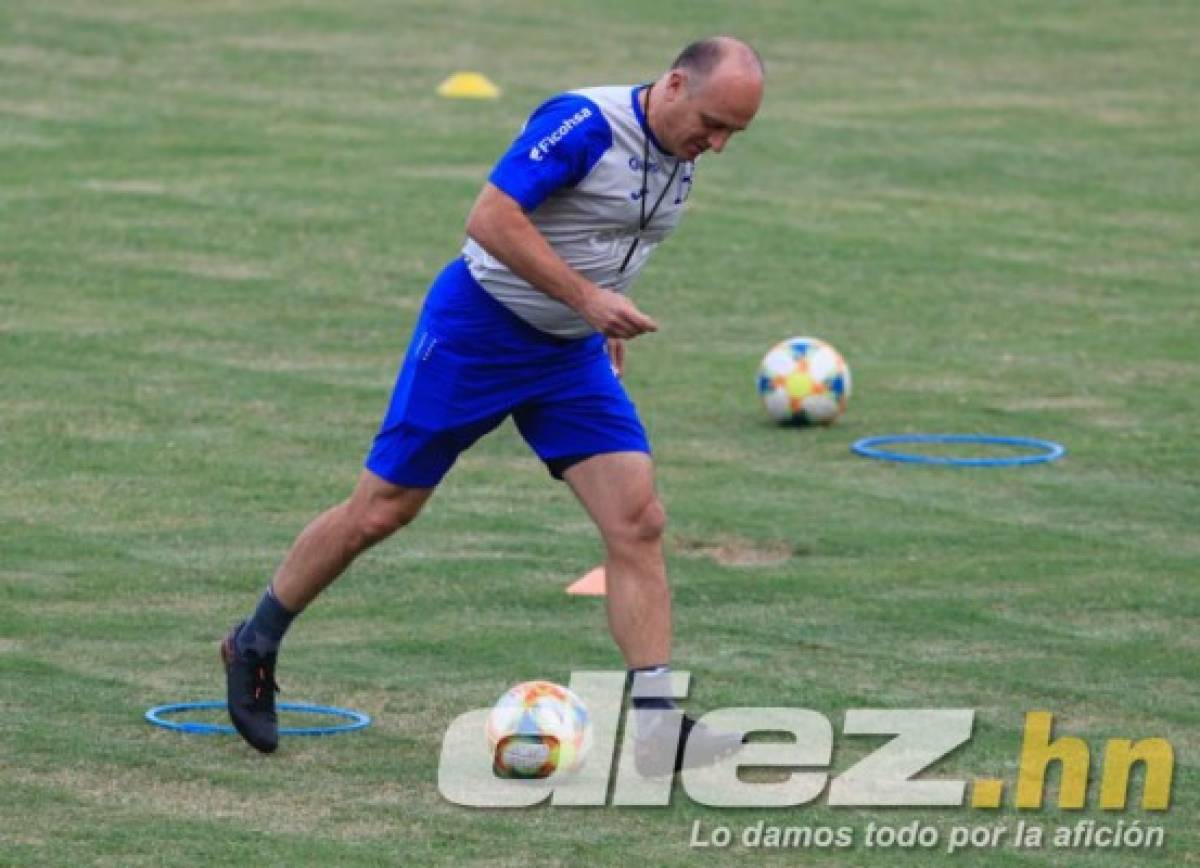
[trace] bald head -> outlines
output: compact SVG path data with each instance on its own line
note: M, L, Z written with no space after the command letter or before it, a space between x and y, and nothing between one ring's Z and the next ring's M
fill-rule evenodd
M749 44L730 36L716 36L697 41L687 46L655 84L646 98L650 104L649 123L660 142L675 156L690 160L709 150L720 152L733 135L747 128L757 112L763 96L764 68L761 58Z
M765 75L765 65L756 50L747 43L735 37L721 35L698 40L685 47L672 63L670 69L684 71L698 84L709 78L717 68L728 64L737 67L740 72L762 79Z

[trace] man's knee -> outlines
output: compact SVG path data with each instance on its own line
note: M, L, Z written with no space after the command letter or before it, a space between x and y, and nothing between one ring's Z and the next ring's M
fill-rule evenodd
M392 496L374 496L363 498L352 498L347 503L348 515L352 531L361 547L366 547L380 541L412 522L420 511L427 497L406 492Z
M364 544L371 545L384 539L409 523L415 516L388 506L376 506L367 509L354 516L354 522L353 527L356 534Z
M622 515L616 527L611 528L607 536L612 544L632 544L636 545L653 544L660 542L666 529L667 517L662 503L657 496L653 495Z

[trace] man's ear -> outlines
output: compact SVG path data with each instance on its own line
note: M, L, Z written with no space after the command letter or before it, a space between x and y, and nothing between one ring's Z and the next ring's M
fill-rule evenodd
M673 99L681 97L686 93L688 83L687 72L680 70L671 70L667 75L665 92Z

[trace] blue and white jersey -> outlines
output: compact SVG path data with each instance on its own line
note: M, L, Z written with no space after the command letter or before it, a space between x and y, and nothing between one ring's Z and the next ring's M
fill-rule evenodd
M648 129L639 99L644 86L614 86L579 90L556 95L538 108L488 177L491 182L518 202L558 255L571 267L603 288L625 294L655 248L677 227L691 188L694 165L665 153ZM473 277L492 296L526 322L551 335L577 339L595 332L579 314L522 280L469 237L461 251ZM649 225L639 233L643 163L647 136L650 142L645 210L648 215L674 172L674 177ZM635 239L641 241L624 271L619 269Z

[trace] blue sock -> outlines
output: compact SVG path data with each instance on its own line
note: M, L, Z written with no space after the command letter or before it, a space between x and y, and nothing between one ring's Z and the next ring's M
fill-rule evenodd
M297 613L287 610L276 597L272 589L268 587L251 618L242 627L235 638L235 645L240 655L249 652L261 657L276 654L284 635Z
M633 709L656 709L669 710L677 708L670 691L670 668L666 665L656 665L629 669L627 676L628 685L633 686L635 678L640 675L640 692L647 695L630 697Z

